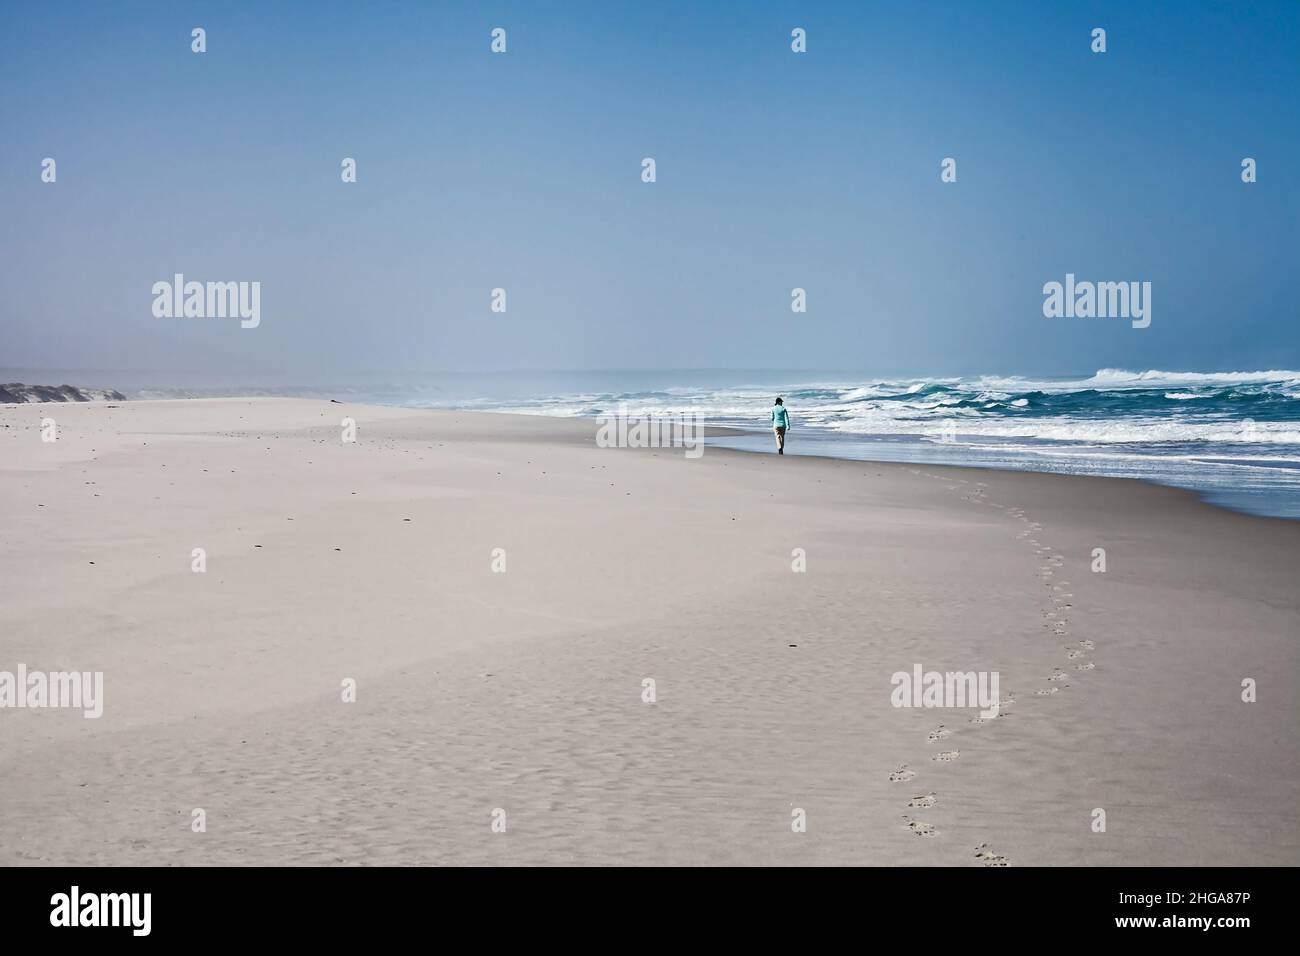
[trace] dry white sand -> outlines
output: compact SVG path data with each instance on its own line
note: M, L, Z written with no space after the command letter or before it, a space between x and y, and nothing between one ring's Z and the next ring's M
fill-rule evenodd
M984 864L975 847L1012 864L1298 864L1297 662L1300 523L1238 516L1199 503L1190 494L1123 481L709 452L693 461L674 451L597 449L594 423L271 400L0 406L0 669L103 671L104 715L95 721L74 710L0 709L0 864ZM892 708L890 675L919 663L927 669L999 671L1006 716L973 724L974 710ZM344 414L360 424L356 445L339 441ZM40 441L41 418L57 420L58 442ZM207 573L192 573L192 548L206 548ZM1244 678L1258 681L1258 702L1241 701ZM1106 548L1107 572L1089 570L1096 547ZM791 571L794 548L807 552L807 573ZM357 702L341 701L344 678L356 680ZM656 681L657 702L643 703L643 678ZM506 549L506 573L492 571L494 548ZM206 811L206 832L192 832L193 809ZM506 833L493 833L493 809L505 810ZM1105 833L1092 832L1095 807L1105 810ZM806 813L806 833L792 830L793 810Z

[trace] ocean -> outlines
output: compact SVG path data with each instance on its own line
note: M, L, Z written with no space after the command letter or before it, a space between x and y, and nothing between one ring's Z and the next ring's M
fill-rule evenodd
M134 398L257 394L332 398L378 404L573 417L619 414L663 416L696 413L709 423L740 429L743 434L709 439L709 445L770 452L769 412L774 396L782 395L794 421L786 453L1132 478L1193 490L1214 504L1251 514L1300 519L1300 371L1181 372L1104 369L1073 377L976 376L972 377L878 377L849 373L709 371L605 371L417 374L371 373L330 376L339 384L299 383L268 385L255 374L219 385L200 385L192 373L157 374L8 371L6 380L113 387Z
M719 386L706 373L691 383L689 373L672 373L673 382L467 399L410 398L401 404L573 417L618 414L664 416L697 412L706 422L744 430L742 436L710 439L709 444L755 451L773 451L768 415L775 396L782 395L794 422L786 453L1132 478L1189 489L1218 505L1253 514L1300 519L1300 371L1217 372L1213 373L1102 369L1087 377L1051 378L988 375L966 378L894 378L755 375L750 379Z

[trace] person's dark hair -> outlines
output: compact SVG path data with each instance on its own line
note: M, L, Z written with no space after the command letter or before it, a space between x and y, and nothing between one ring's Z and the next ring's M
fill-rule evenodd
M775 400L775 404L780 405L784 404L783 403L783 399L782 398L778 396Z

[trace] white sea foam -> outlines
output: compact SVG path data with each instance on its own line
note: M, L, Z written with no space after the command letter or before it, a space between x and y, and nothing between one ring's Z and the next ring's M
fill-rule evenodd
M1266 384L1277 382L1300 382L1300 371L1283 370L1200 373L1153 370L1138 372L1108 368L1097 371L1094 376L1083 383L1083 387L1132 388L1153 388L1198 385Z
M1210 442L1229 444L1285 444L1300 445L1300 429L1293 423L1255 423L1251 428L1232 423L1190 423L1153 420L1092 422L1058 418L1007 420L980 419L958 415L956 425L958 440L966 436L1032 439L1057 442L1148 445L1161 443ZM861 416L824 422L824 427L839 432L863 436L878 435L927 435L932 429L933 421L905 420L873 416Z

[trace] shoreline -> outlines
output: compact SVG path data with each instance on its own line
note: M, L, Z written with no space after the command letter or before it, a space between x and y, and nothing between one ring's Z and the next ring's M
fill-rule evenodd
M1262 513L1215 499L1212 492L1159 481L1151 478L1116 475L1083 475L1030 467L1014 468L964 462L956 464L917 459L857 458L842 455L801 452L794 445L786 457L850 462L897 467L921 467L967 471L974 473L1025 474L1138 483L1151 487L1187 495L1199 503L1234 515L1290 522L1300 521L1300 515ZM598 416L557 416L540 413L528 414L471 409L448 409L392 404L372 404L333 399L259 395L243 396L195 396L183 398L96 399L74 402L44 402L0 403L0 409L19 409L32 406L97 405L118 404L214 402L249 401L321 402L341 407L380 408L440 414L489 415L557 422L591 422L593 436L597 429ZM704 426L704 438L744 438L765 442L769 436L764 429L711 424ZM760 456L771 453L757 448L742 448L707 443L703 446L716 453L721 451Z

